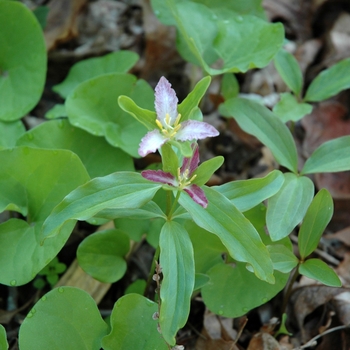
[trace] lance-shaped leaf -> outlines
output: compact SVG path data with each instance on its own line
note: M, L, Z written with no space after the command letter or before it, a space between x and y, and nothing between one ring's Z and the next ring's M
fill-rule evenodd
M299 273L309 278L319 281L324 284L329 286L336 287L341 287L342 283L336 273L326 263L319 259L309 259L299 265Z
M286 167L290 170L295 173L297 172L297 152L294 140L288 128L281 120L265 107L253 101L240 98L234 98L228 100L220 106L220 111L224 116L228 117L232 116L244 131L255 136L265 145L270 149L276 160L280 164Z
M304 259L309 255L316 249L319 242L322 234L324 230L330 221L333 214L333 204L332 197L326 189L321 189L314 198L310 205L304 218L299 231L298 242L299 252L302 259Z
M344 136L326 142L319 146L312 154L307 160L300 174L305 174L325 172L334 172L345 171L350 170L350 136Z
M6 337L6 331L4 327L0 324L0 347L3 349L8 349L8 345Z
M159 240L160 252L160 264L162 269L163 277L160 292L161 304L159 320L162 335L168 344L175 345L175 338L177 331L185 325L190 311L190 301L194 286L195 274L193 250L192 243L186 230L179 224L173 221L167 221L164 225L161 231Z
M273 197L269 198L266 219L267 226L271 239L274 241L280 240L290 234L297 224L301 222L314 195L314 186L312 182L309 178L302 176L298 176L291 173L284 174L285 180L280 190Z
M271 197L279 191L284 181L284 176L279 170L274 170L263 178L236 181L232 181L224 185L213 187L219 192L229 199L236 207L239 211L246 211L254 207L265 200Z
M79 187L66 196L54 209L44 223L43 228L43 238L52 237L58 234L63 224L71 220L85 220L93 216L103 209L112 208L127 208L129 209L138 208L150 201L161 186L161 185L147 181L139 174L131 172L119 172L104 177L96 178Z
M350 77L349 73L350 65L350 58L346 58L333 66L321 72L312 82L308 88L305 95L304 100L309 101L315 102L320 101L327 99L332 96L336 95L337 93L350 87Z
M215 190L207 187L203 187L209 203L207 209L203 208L190 199L190 197L181 194L179 202L190 214L197 225L218 236L233 258L238 261L245 262L251 265L257 277L270 283L274 283L272 263L266 247L262 242L258 233L252 224L243 215L226 197Z

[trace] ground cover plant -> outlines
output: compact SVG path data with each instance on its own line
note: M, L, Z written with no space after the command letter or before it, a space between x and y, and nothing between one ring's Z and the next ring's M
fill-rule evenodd
M302 163L296 132L297 124L315 108L315 103L326 100L350 87L350 58L345 58L323 70L307 85L297 59L289 52L283 24L268 22L260 1L151 1L153 12L164 25L176 28L176 48L182 58L202 73L185 97L180 100L170 79L160 75L154 88L146 81L129 72L139 59L135 51L121 50L79 61L71 67L65 79L51 88L62 100L48 111L46 121L33 128L26 128L22 120L39 102L45 85L47 54L42 27L45 23L45 9L33 11L20 2L0 0L0 208L0 283L12 293L22 286L37 288L35 298L24 307L26 313L15 336L19 349L179 349L184 347L178 335L188 322L194 300L199 297L207 310L218 316L237 319L267 303L283 290L282 304L278 311L279 325L271 332L275 335L290 335L286 319L286 309L291 297L293 283L302 275L329 287L341 287L342 283L334 269L314 254L333 215L333 198L326 188L316 188L312 179L315 174L336 173L350 170L350 134L321 143ZM220 81L220 97L217 107L226 124L233 119L241 131L251 135L269 150L276 165L262 177L230 181L212 186L207 185L226 160L222 155L200 159L201 149L224 131L210 123L202 113L202 103L212 83ZM145 241L152 248L148 277L133 281L124 294L113 300L114 306L107 318L103 317L94 298L82 289L63 285L54 287L67 266L58 259L78 225L97 228L81 239L75 253L79 266L94 279L104 283L115 283L125 276L129 268L127 256L133 253L135 242ZM267 108L262 97L240 94L240 75L264 68L272 64L289 90L280 94L273 108ZM3 322L6 327L0 325L0 346L7 350L11 333L9 322ZM156 153L158 162L140 163L142 158L149 158ZM298 232L297 249L293 249L292 232ZM238 336L227 348L239 349Z

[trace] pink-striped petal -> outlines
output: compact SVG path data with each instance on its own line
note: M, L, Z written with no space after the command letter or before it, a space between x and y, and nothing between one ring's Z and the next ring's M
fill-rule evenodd
M141 172L141 175L145 178L151 181L156 182L167 184L173 186L177 186L177 182L172 174L161 170L145 170Z
M188 158L184 158L182 166L180 170L180 173L183 174L187 168L189 172L189 176L191 175L198 166L199 162L199 150L198 145L199 144L195 143L191 145L192 147L193 153L192 157Z
M143 157L150 153L156 152L156 150L160 148L168 139L163 135L162 135L158 129L152 131L147 133L142 139L138 150L139 155Z
M177 109L178 99L175 92L171 87L171 85L165 77L161 77L155 89L155 107L157 115L157 119L161 122L164 127L166 127L164 120L167 113L170 117L170 125L173 125L175 121L178 114Z
M189 195L196 203L200 205L204 208L206 208L208 204L208 201L203 190L198 186L194 184L193 184L189 186L185 188L184 187L184 191L189 194Z
M181 127L179 131L176 133L175 138L177 140L182 141L203 139L207 137L211 137L218 136L219 132L211 125L207 123L193 120L189 120L182 123L181 122Z

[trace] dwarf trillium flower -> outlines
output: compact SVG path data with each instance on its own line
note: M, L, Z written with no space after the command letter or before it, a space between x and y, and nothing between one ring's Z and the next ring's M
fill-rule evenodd
M180 190L187 192L192 199L197 203L206 209L208 202L203 190L196 184L192 183L197 176L192 173L197 169L199 161L199 154L198 145L196 145L193 154L191 158L184 158L183 164L181 168L178 168L177 176L172 175L171 173L160 170L146 170L141 172L142 176L150 181L163 183L171 186L176 187Z
M177 111L178 99L175 92L171 87L171 85L165 77L162 76L155 89L155 107L157 116L156 123L159 129L156 129L147 133L141 141L138 152L141 156L145 156L150 153L154 152L162 146L166 142L170 140L185 141L202 139L209 137L217 136L219 133L214 127L207 123L193 120L188 120L180 123L181 116Z

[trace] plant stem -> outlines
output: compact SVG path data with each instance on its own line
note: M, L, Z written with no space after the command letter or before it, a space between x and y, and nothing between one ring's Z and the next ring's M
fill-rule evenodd
M173 214L175 210L176 206L178 202L179 196L180 198L181 191L178 191L172 206L168 214L167 215L169 221L170 221Z
M155 272L156 262L158 260L160 252L160 249L159 244L155 252L152 263L148 277L146 285L144 292L144 296L147 297L148 291L149 288L152 281L152 278Z
M298 265L295 269L293 274L289 282L288 287L286 291L285 295L283 299L282 309L281 314L285 313L286 308L290 297L292 293L292 291L293 285L299 275L298 269Z

